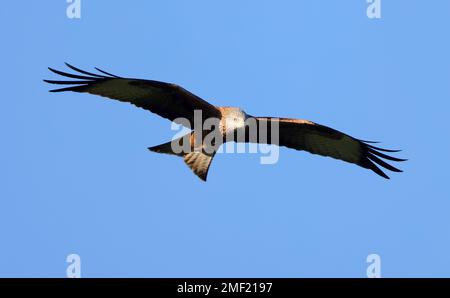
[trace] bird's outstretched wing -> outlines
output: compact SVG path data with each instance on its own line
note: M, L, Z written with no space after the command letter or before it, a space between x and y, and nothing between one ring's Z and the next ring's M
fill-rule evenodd
M256 117L258 125L258 134L265 133L270 137L274 133L271 129L271 123L274 121L278 122L279 132L279 145L298 150L303 150L312 153L330 157L352 163L371 170L377 174L389 180L389 177L377 166L380 166L391 171L398 172L402 171L385 162L381 158L391 161L398 162L405 161L405 159L401 159L387 155L381 152L398 152L401 150L388 150L371 145L373 142L359 140L348 135L328 127L305 120L284 118ZM265 127L266 132L261 131L261 127ZM262 120L267 123L261 125Z
M178 118L184 118L188 120L190 124L190 128L194 128L194 110L201 110L202 117L197 120L202 121L210 117L221 118L220 112L215 106L177 85L158 81L118 77L102 70L96 68L100 73L96 74L79 69L71 65L66 63L68 67L78 74L74 74L68 73L49 68L49 70L57 74L75 80L43 80L51 84L67 85L66 87L58 89L50 90L50 92L57 92L70 91L94 94L125 102L129 102L141 108L148 110L172 121L182 124L186 126L185 122L175 120Z

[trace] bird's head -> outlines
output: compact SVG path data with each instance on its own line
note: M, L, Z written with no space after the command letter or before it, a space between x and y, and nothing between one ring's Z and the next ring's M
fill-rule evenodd
M224 108L224 116L226 131L228 132L232 132L241 128L245 128L245 122L247 118L247 114L242 110L240 108L230 107L226 107L228 108Z
M244 111L243 111L239 108L227 108L226 117L225 117L227 129L228 131L235 130L241 128L245 126L245 120L247 116Z

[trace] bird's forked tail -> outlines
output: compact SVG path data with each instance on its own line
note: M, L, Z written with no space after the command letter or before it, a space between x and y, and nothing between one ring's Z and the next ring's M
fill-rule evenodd
M192 150L192 146L183 147L183 142L187 140L190 142L191 138L186 135L186 136L173 140L172 141L148 148L151 151L159 153L163 153L183 157L184 161L188 166L201 180L206 181L208 172L211 162L214 157L215 153L209 154L205 152L200 150L198 151ZM185 150L180 150L183 148Z

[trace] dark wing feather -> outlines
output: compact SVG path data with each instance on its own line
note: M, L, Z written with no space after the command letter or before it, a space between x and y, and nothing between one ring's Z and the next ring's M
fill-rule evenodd
M96 74L81 70L73 66L65 64L71 69L80 74L72 74L49 68L49 70L64 77L75 79L71 81L63 80L43 80L49 84L68 85L67 87L51 90L51 92L58 92L69 91L94 94L125 102L131 103L138 107L148 110L170 120L181 124L186 125L186 122L175 120L178 118L183 118L190 122L190 128L194 128L194 111L199 109L202 113L201 121L210 117L221 118L220 112L215 106L177 85L168 83L151 80L136 79L119 77L97 68L95 68L103 74Z
M263 133L267 133L270 138L273 133L271 130L271 123L275 121L279 128L279 140L278 145L298 150L303 150L312 153L330 157L352 163L371 170L388 180L390 178L378 167L380 166L391 171L398 172L402 171L391 165L379 158L380 157L391 161L400 162L405 160L384 154L378 151L391 152L397 152L400 150L389 150L376 147L331 128L305 120L284 118L256 117L258 127L268 128L266 132L258 131L259 134ZM268 122L264 125L260 125L262 121Z

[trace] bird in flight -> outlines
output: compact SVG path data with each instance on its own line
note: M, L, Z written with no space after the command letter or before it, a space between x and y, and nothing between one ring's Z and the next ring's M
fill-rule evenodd
M133 104L138 107L148 110L172 121L192 129L189 133L182 137L160 145L148 148L154 152L170 154L182 157L185 162L200 179L206 181L209 168L212 160L220 145L230 140L238 142L273 144L304 151L345 161L373 171L380 176L389 179L379 166L394 172L403 172L385 161L401 162L406 160L387 155L401 150L391 150L375 147L374 142L359 140L337 130L307 120L272 117L254 117L235 107L222 107L216 106L204 100L183 88L175 84L151 80L128 78L120 77L97 68L98 73L93 73L82 70L66 63L67 67L76 73L68 73L49 68L53 73L73 80L43 80L47 83L65 86L62 88L50 90L50 92L59 92L70 91L97 95ZM208 127L200 125L209 119L216 119L215 124ZM214 132L218 137L207 143L205 136ZM253 123L254 132L253 136L247 123ZM235 138L242 131L243 139ZM196 127L196 121L202 123Z

